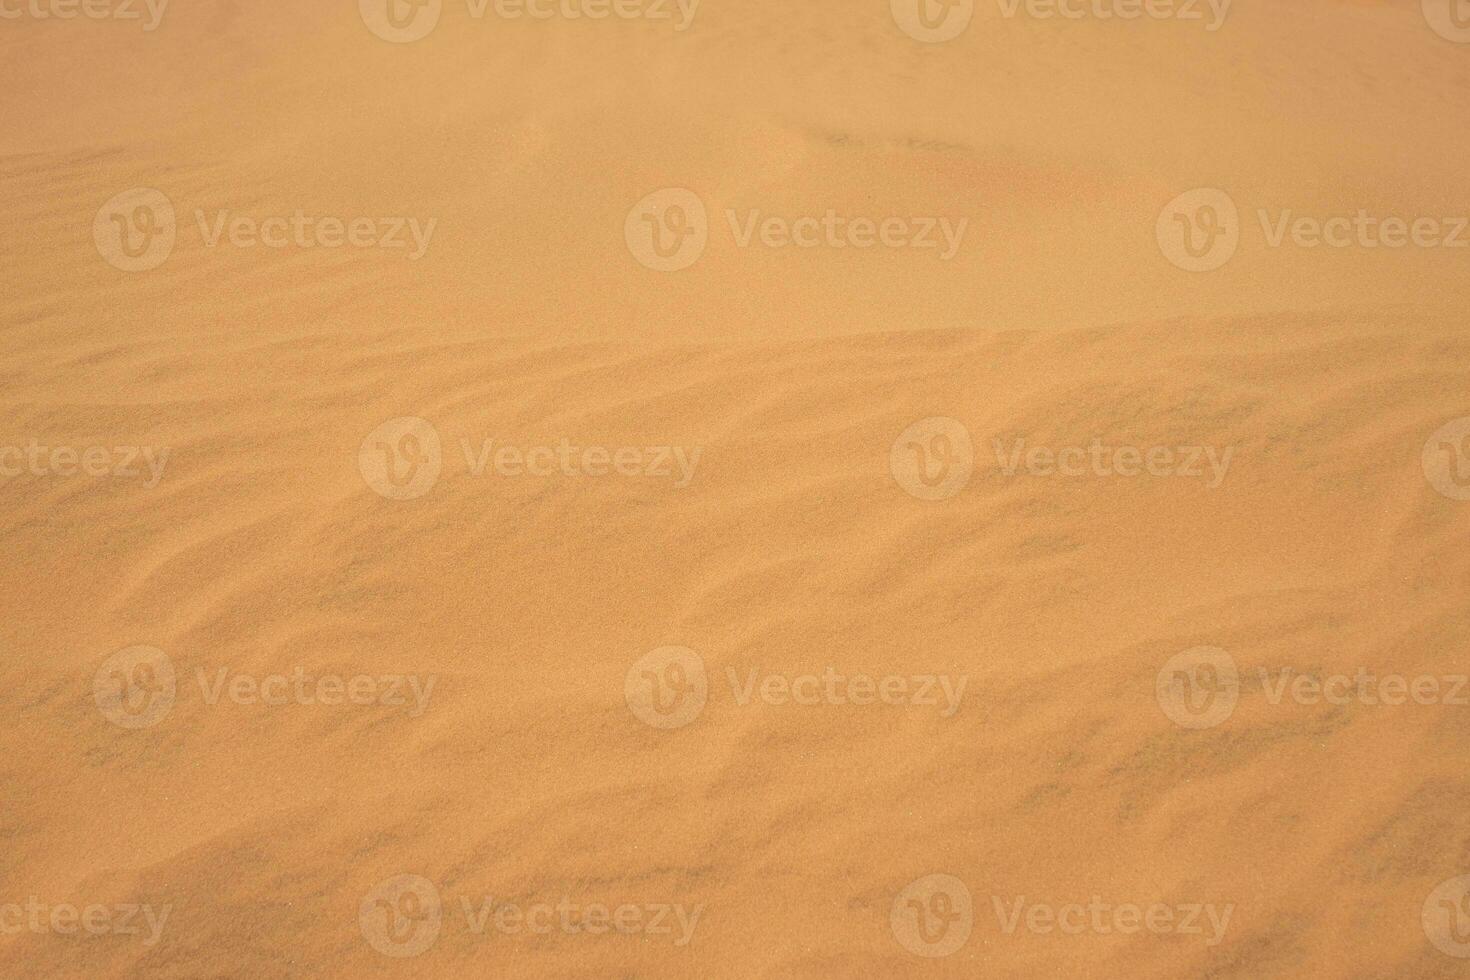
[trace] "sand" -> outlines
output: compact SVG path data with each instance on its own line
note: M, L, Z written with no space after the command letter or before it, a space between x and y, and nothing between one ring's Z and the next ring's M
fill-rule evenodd
M1470 43L1436 0L1294 0L1124 20L1088 0L1075 20L996 0L919 11L903 3L622 2L516 18L458 0L424 8L286 2L87 5L115 19L60 18L48 0L0 2L0 533L0 977L1454 977L1470 969L1470 666L1470 394L1470 195L1464 184Z

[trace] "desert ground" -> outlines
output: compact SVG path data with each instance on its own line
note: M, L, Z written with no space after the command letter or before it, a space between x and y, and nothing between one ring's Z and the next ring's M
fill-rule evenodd
M0 0L0 978L738 978L1445 978L1470 976L1470 456L1470 2L1460 0L434 0Z

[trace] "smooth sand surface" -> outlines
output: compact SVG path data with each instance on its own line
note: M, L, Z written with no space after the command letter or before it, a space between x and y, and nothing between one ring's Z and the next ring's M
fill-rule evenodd
M1239 0L1222 24L1175 19L1045 19L982 0L958 37L929 44L901 29L902 2L703 0L692 17L510 20L447 0L434 31L408 44L380 39L355 2L181 0L157 22L38 19L24 0L1 1L0 173L0 976L20 978L595 977L1460 977L1470 970L1470 606L1470 268L1466 166L1470 46L1436 31L1418 0ZM1289 222L1359 216L1403 219L1411 241L1310 246ZM929 234L936 248L827 240L827 213ZM1239 244L1194 256L1168 233L1218 218ZM688 228L703 249L662 257L638 231ZM404 246L335 246L357 218ZM787 246L771 215L817 238Z

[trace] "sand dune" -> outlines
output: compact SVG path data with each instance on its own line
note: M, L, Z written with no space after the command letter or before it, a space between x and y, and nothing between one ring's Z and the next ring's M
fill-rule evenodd
M141 20L0 19L0 262L0 525L7 545L0 626L0 975L7 977L744 976L1452 977L1470 955L1470 685L1466 685L1470 416L1462 126L1470 100L1470 48L1438 34L1418 3L1239 4L1222 21L1042 19L985 2L951 41L909 38L887 4L699 4L692 18L508 19L450 2L421 41L382 41L353 6L202 1Z

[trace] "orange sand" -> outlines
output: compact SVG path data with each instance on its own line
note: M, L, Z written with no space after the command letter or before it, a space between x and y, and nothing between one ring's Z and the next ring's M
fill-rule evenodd
M1436 33L1417 0L1239 0L1218 30L1176 19L1041 19L982 0L958 37L930 44L906 35L888 3L702 1L684 31L671 19L505 19L447 0L434 31L409 44L377 38L353 4L180 0L158 22L37 19L22 0L0 24L0 406L0 720L0 975L7 978L606 977L1461 977L1470 965L1470 714L1453 679L1470 671L1470 430L1440 429L1470 414L1469 249L1421 245L1303 245L1289 221L1366 214L1449 235L1464 214L1470 47ZM1198 273L1170 228L1207 230L1195 189L1218 189L1238 211L1229 261ZM1397 699L1329 682L1363 673L1422 685ZM636 236L690 225L692 251L668 260ZM938 247L855 243L894 217L889 239L930 229Z

